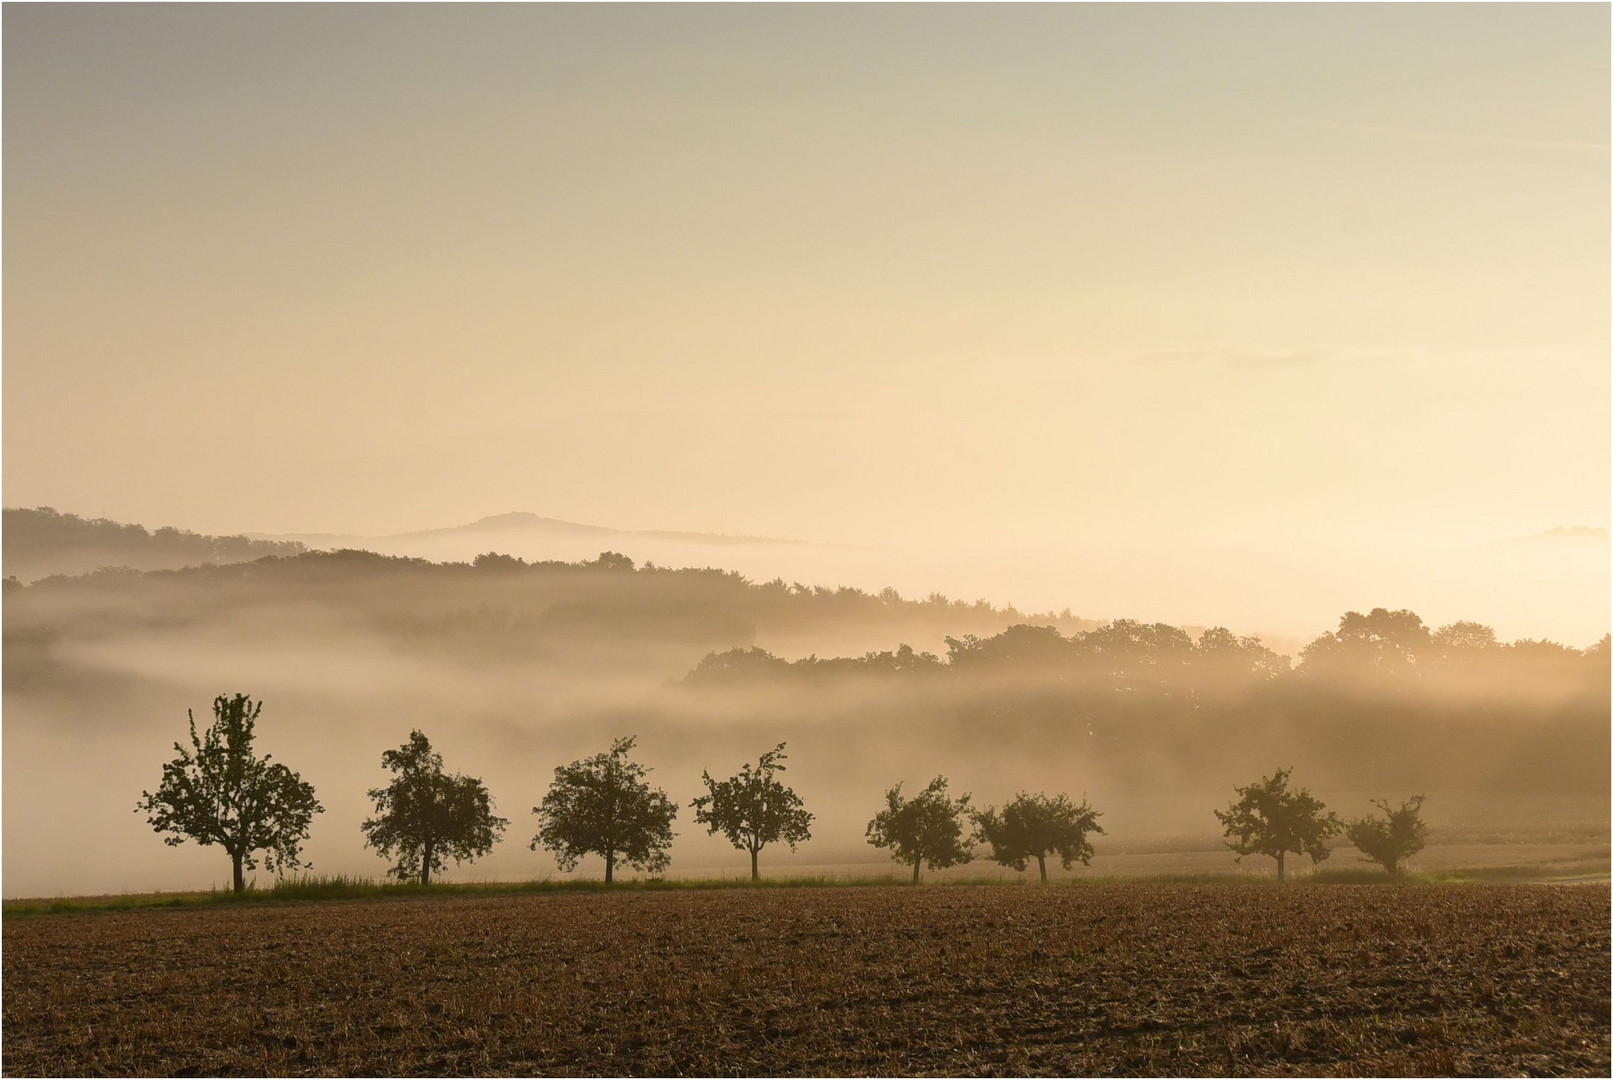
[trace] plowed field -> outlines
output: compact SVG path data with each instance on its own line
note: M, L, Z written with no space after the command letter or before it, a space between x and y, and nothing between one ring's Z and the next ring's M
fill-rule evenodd
M1609 1074L1609 891L1607 886L1300 886L1136 884L1034 887L834 888L414 899L10 918L4 925L3 1071L7 1074L765 1074L960 1073L1249 1074Z

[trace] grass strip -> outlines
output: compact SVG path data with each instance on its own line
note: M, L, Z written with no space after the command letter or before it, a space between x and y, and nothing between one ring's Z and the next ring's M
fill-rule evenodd
M765 878L757 882L742 878L633 880L606 885L600 880L537 880L514 882L436 883L426 886L345 875L309 875L281 880L268 889L249 888L240 896L226 890L7 900L0 907L0 916L15 917L114 911L163 910L212 906L278 904L366 899L588 893L679 892L742 889L847 888L858 887L913 888L906 880L891 876L847 877L814 876ZM1609 881L1607 867L1589 863L1585 866L1494 866L1409 873L1392 878L1381 871L1364 868L1322 868L1281 883L1272 877L1245 873L1211 873L1097 876L1064 879L1050 883L1049 888L1080 888L1095 885L1232 884L1261 888L1367 885L1436 886L1450 884L1517 883L1567 883ZM918 888L950 888L992 886L1020 888L1044 887L1032 881L984 877L949 879L922 883Z

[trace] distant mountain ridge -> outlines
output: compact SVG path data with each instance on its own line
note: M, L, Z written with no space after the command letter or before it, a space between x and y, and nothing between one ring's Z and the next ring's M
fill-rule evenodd
M826 575L839 580L856 572L840 564L870 555L872 549L769 537L666 530L630 530L558 519L529 512L510 512L482 518L468 524L383 535L317 533L251 534L258 539L297 542L312 550L360 549L388 555L422 558L437 562L467 562L489 552L510 555L529 561L575 561L592 559L605 549L624 553L638 562L677 567L722 567L763 579L781 576L798 580L821 580Z
M530 512L516 511L481 518L469 524L379 535L315 533L276 534L262 533L246 534L255 539L301 542L313 548L352 547L376 550L372 545L379 543L388 545L471 537L490 534L505 540L510 533L524 534L532 539L555 538L588 538L592 540L614 537L650 539L706 545L755 545L826 546L798 540L671 530L625 530L546 517Z
M834 561L867 556L877 550L766 537L666 530L627 530L550 518L530 512L511 512L482 518L469 524L384 535L309 533L210 536L166 526L150 532L142 525L88 518L43 507L5 510L4 572L25 583L54 575L78 575L106 568L173 570L209 563L224 564L311 551L359 550L444 563L469 562L483 554L500 553L531 561L582 561L613 549L641 562L676 567L721 567L762 579L784 576L808 580L843 576L834 572Z
M296 555L307 549L297 541L260 539L241 535L213 536L165 526L149 532L144 526L101 519L87 519L49 507L3 509L3 573L26 582L57 574L76 575L107 567L126 567L138 570L176 569L208 563L221 564L249 561L268 556Z

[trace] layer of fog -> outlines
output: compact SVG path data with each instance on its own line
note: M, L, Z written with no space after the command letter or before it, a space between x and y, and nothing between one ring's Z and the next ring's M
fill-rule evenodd
M829 686L807 699L788 686L698 695L673 682L698 659L685 649L647 650L641 664L591 670L569 662L468 662L404 649L305 604L283 618L103 633L56 646L38 670L8 667L4 734L4 895L27 896L205 888L225 882L229 864L218 848L166 847L133 809L143 789L153 789L192 708L205 726L214 695L246 690L265 702L259 746L312 781L325 808L304 851L315 872L379 877L387 864L361 846L359 823L371 812L365 789L385 783L379 755L420 727L443 754L449 769L482 777L511 826L489 858L451 870L450 880L521 879L557 874L551 857L526 846L535 828L532 813L558 765L603 750L616 735L637 735L638 756L681 807L672 859L674 873L742 874L745 856L694 825L687 803L701 792L700 772L726 775L778 742L788 742L788 779L817 816L813 839L793 855L782 849L763 852L764 870L800 873L892 870L888 857L865 844L862 830L892 783L918 788L939 773L982 803L1001 802L1021 790L1062 791L1092 799L1109 831L1098 850L1136 849L1170 836L1215 851L1214 808L1227 804L1233 787L1282 765L1344 815L1367 813L1369 797L1429 794L1428 818L1441 827L1606 820L1607 792L1500 791L1480 781L1494 765L1452 738L1439 776L1422 775L1364 745L1328 745L1255 730L1238 733L1241 745L1190 758L1160 752L1095 755L1080 728L1000 718L963 729L941 724L925 695ZM578 873L599 874L592 859Z

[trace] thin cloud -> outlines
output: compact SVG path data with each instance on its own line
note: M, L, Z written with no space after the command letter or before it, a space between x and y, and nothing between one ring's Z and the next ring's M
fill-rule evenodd
M1339 346L1299 346L1285 347L1229 345L1140 353L1136 358L1138 362L1148 364L1257 369L1270 369L1417 362L1422 356L1419 350Z
M1328 121L1304 121L1308 126L1426 140L1473 143L1543 149L1562 149L1605 152L1611 148L1608 143L1518 138L1392 126Z
M1502 542L1511 544L1530 543L1556 543L1607 544L1609 540L1609 530L1605 527L1577 525L1575 526L1558 526L1548 530L1524 536L1511 538Z

